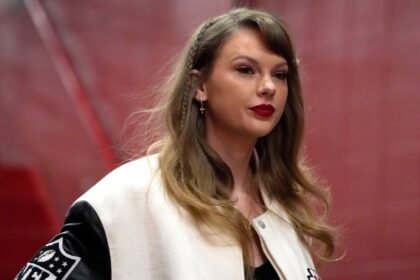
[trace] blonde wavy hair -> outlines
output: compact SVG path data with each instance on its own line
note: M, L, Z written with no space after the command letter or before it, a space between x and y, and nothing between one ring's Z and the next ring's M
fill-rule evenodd
M150 147L149 153L159 152L159 165L164 185L171 199L187 211L197 226L203 225L234 240L242 247L245 264L250 264L249 234L247 228L248 223L235 207L229 195L233 185L233 178L229 168L206 142L204 121L199 112L199 104L194 100L195 87L192 83L191 70L198 69L206 79L211 71L219 50L235 31L241 28L253 28L258 30L269 49L284 58L287 62L289 71L287 76L288 96L283 115L279 122L269 134L258 139L255 149L259 160L257 165L254 158L250 163L254 175L255 185L263 187L268 195L285 208L298 235L318 260L329 260L335 248L332 230L314 205L322 205L324 210L329 211L328 191L315 182L302 158L301 150L304 126L304 112L297 58L292 42L282 22L266 12L244 8L238 8L205 22L195 31L166 82L161 88L161 98L156 110L158 120L164 118L161 129L161 138ZM307 240L315 241L310 245Z

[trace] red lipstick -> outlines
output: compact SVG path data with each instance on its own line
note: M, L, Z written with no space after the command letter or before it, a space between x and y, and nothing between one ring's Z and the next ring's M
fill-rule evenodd
M275 110L273 106L269 104L261 104L250 108L254 113L262 117L269 117L273 114Z

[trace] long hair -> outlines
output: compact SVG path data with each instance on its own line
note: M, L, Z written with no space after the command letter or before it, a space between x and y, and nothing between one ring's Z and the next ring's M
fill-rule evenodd
M159 152L159 165L163 182L169 196L189 214L198 226L204 226L233 240L242 247L245 264L250 264L249 234L247 230L247 222L235 207L230 198L230 191L233 185L233 178L229 168L208 144L205 137L204 119L200 117L199 106L193 97L197 86L192 84L191 69L198 69L206 79L211 71L219 50L235 31L241 28L253 28L260 33L267 47L287 61L289 71L287 76L288 96L283 114L279 122L269 134L258 139L255 147L259 163L252 159L251 164L256 185L263 187L270 197L279 203L285 208L298 235L317 259L329 259L334 251L334 241L332 231L318 211L314 211L313 202L318 201L328 210L328 192L313 180L302 160L301 150L304 126L304 111L297 60L293 44L282 22L266 12L244 8L239 8L205 22L195 31L176 64L171 75L161 89L161 99L157 111L164 120L161 138L151 146L150 152ZM318 241L319 246L310 245L308 240Z

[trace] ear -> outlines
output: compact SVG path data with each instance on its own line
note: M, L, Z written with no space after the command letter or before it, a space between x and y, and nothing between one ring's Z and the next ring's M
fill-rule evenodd
M196 89L195 90L194 99L197 101L206 101L207 99L207 93L204 81L202 74L199 70L195 69L192 69L190 73L191 77L191 81L192 87Z

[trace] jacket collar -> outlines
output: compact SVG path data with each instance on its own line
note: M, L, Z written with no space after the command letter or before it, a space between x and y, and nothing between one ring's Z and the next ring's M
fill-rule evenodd
M275 214L285 221L290 224L290 220L288 215L286 211L283 206L272 198L264 187L261 187L260 190L261 194L264 204L267 209Z

